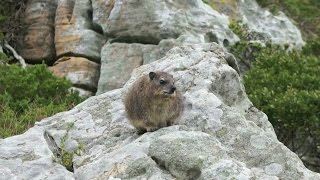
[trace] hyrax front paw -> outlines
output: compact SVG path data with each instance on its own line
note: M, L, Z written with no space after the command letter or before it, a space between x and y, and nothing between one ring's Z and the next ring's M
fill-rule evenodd
M155 127L148 127L146 128L147 132L152 132L157 130L159 128Z

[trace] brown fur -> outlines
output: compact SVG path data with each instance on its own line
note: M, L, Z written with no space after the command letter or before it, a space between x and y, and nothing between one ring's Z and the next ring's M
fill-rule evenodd
M167 73L158 71L159 72L150 72L149 75L145 75L138 79L132 86L129 90L127 95L125 98L125 107L128 117L130 123L141 132L149 131L153 131L163 127L169 126L175 123L177 119L181 114L183 110L182 95L178 90L175 90L173 76Z

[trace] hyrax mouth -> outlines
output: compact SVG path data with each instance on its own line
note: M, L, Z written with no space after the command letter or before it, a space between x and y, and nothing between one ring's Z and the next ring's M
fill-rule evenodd
M169 91L164 91L163 94L167 96L173 96L177 93L174 93L177 91L167 92Z

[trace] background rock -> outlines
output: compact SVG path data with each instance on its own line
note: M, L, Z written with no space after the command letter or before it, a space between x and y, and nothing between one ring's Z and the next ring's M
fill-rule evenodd
M19 54L25 58L28 63L42 63L43 60L48 63L52 63L56 55L55 51L54 40L54 35L55 13L57 6L57 0L29 0L26 6L25 15L23 20L25 28L23 29L22 36L22 40L18 44L18 50Z
M67 150L71 151L77 149L80 144L85 148L82 154L74 157L74 179L106 179L111 178L134 179L212 179L216 178L227 179L319 179L320 175L305 168L299 158L281 143L277 139L272 127L263 113L253 107L245 93L244 88L236 71L229 66L225 59L227 52L216 44L204 44L202 45L187 45L173 48L160 60L140 67L134 70L131 78L122 89L117 89L88 99L71 110L43 120L30 130L22 135L0 140L0 150L17 143L30 154L40 151L38 145L29 146L25 143L34 138L42 138L41 134L46 134L54 140L57 145L61 147L62 139L68 131L68 135L64 143ZM149 132L139 136L136 131L127 121L122 100L131 84L142 75L155 70L162 70L173 74L176 81L176 86L182 91L185 98L185 110L178 125L163 128L153 132ZM15 163L9 167L5 166L8 160L16 159L14 155L9 152L1 156L0 165L0 172L8 172L5 177L25 178L24 174L17 173L13 170L19 166ZM37 172L41 175L46 173L45 169L41 169ZM68 175L67 171L60 171L59 175ZM32 172L32 168L26 168L25 173ZM65 129L70 124L74 124L70 130ZM53 162L50 167L59 165ZM18 156L17 160L21 161L22 157ZM33 130L35 135L29 135ZM36 143L43 144L43 140ZM39 157L46 157L40 153ZM52 172L56 175L57 171Z
M92 9L91 0L72 1L74 0L59 0L57 9L56 13L55 26L55 44L56 48L57 56L68 55L75 55L85 57L100 64L100 51L106 40L102 33L95 29L91 18L92 14Z
M97 90L97 86L100 73L100 65L85 58L79 57L63 57L56 61L55 63L52 67L48 68L53 72L53 74L59 77L66 77L66 79L70 80L73 85L73 86L78 87L95 92Z
M200 0L183 0L173 1L157 0L153 1L143 0L130 0L104 1L98 0L93 2L95 13L93 13L93 18L97 24L101 25L104 32L110 37L114 38L114 41L119 42L151 44L158 44L163 39L176 38L186 33L195 33L204 35L208 33L213 34L215 37L214 42L222 43L226 38L231 44L239 39L232 33L228 27L228 18L213 10ZM103 16L103 12L106 12Z
M284 13L280 12L279 15L274 16L267 10L260 8L257 3L253 0L240 0L239 7L239 14L240 12L242 22L247 25L251 32L260 33L265 37L270 38L273 44L278 44L283 45L287 44L293 47L297 48L301 48L305 44L302 38L301 32ZM264 40L262 39L255 39L258 40Z
M238 21L242 24L245 24L250 32L251 40L264 43L267 41L271 41L271 43L276 44L283 45L287 44L295 48L301 48L304 44L300 30L295 26L291 19L288 18L284 13L280 12L279 15L273 15L268 9L263 9L257 4L255 0L236 0L238 1L228 0L223 1L215 0L206 0L207 3L218 12L228 15L233 21Z
M130 77L133 70L143 64L147 64L157 60L164 56L166 52L174 46L174 40L162 40L158 45L144 44L135 43L131 44L123 43L118 43L106 44L103 48L101 54L102 58L101 63L101 72L97 94L101 94L110 90L119 88L123 86Z
M38 63L44 59L49 59L51 64L57 57L70 56L82 57L101 64L98 94L117 88L121 88L129 78L133 69L139 66L162 58L169 49L178 45L199 43L214 42L227 46L235 43L240 40L229 28L229 21L235 19L248 26L250 32L251 40L262 42L271 41L275 44L289 44L293 47L300 47L304 44L300 32L285 15L274 16L268 11L260 8L254 0L224 1L206 0L207 4L200 0L179 0L173 1L157 0L153 1L145 0L70 0L41 1L33 0L28 3L26 19L27 25L23 46L20 52L29 62ZM90 84L96 84L95 80ZM68 67L75 65L71 63Z

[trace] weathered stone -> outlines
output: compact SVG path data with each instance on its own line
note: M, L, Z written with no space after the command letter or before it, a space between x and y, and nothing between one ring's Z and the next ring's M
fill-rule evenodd
M280 12L279 15L275 16L273 15L267 10L260 8L254 0L241 0L239 4L239 12L241 16L242 22L248 26L249 30L255 32L263 34L264 36L269 37L274 44L282 44L280 45L288 44L293 47L300 48L305 44L302 38L301 33L299 30L284 13Z
M121 43L115 43L111 44L107 44L103 47L102 51L101 68L101 73L98 85L98 89L97 94L100 94L109 90L110 90L122 87L126 81L130 78L130 75L134 68L138 67L143 64L143 57L142 46L146 46L152 48L152 45L129 44Z
M56 0L28 0L26 6L25 15L23 18L24 27L22 33L22 38L20 42L18 42L18 46L17 50L22 57L27 60L28 63L40 63L44 61L48 63L53 62L56 55L54 43L54 27L55 13L57 6Z
M134 43L133 44L119 43L106 44L103 48L101 54L102 57L101 62L101 73L99 81L97 94L101 94L109 90L110 90L122 87L129 78L133 70L143 64L147 64L151 62L155 61L163 57L168 50L172 47L174 43L169 40L162 40L159 45L150 45Z
M57 9L56 13L55 30L55 44L57 56L69 55L73 55L82 56L99 63L100 61L100 51L106 40L102 33L97 30L93 28L93 23L91 18L92 8L91 1L89 0L73 1L75 0L59 0Z
M131 44L123 43L117 43L109 44L105 45L102 51L101 73L98 85L98 90L96 95L101 94L110 90L122 87L129 78L134 68L135 68L143 64L148 64L157 60L165 56L165 55L172 47L184 44L203 43L205 42L205 37L200 35L187 33L183 35L176 39L165 39L160 41L158 45L143 44L135 43ZM230 58L225 58L230 64L232 66L237 68L237 63L235 59Z
M87 98L92 96L96 94L95 93L91 91L86 90L78 87L71 87L71 89L69 90L73 91L77 91L79 94L79 96Z
M53 160L53 154L48 145L44 137L44 129L38 126L30 129L22 135L15 136L0 140L0 179L3 180L26 179L74 179L73 174L64 167Z
M53 73L55 75L59 77L64 77L72 82L73 85L77 87L81 87L85 89L90 90L93 92L95 92L97 88L99 78L100 70L100 65L85 58L79 57L63 57L58 60L57 60L53 66L49 67L49 68Z
M68 136L64 140L65 149L69 151L77 149L81 144L84 148L83 154L74 157L74 179L200 179L308 179L315 180L320 178L320 174L315 173L305 168L298 156L291 151L278 141L271 125L264 114L252 106L246 95L238 73L228 65L225 59L227 54L221 47L214 44L204 44L202 45L188 45L173 48L161 60L139 67L133 72L132 76L122 89L117 89L88 99L68 112L61 113L41 121L26 133L22 135L0 140L0 150L6 149L12 143L19 145L21 152L36 153L40 158L48 156L37 153L43 142L39 141L32 146L28 146L28 142L39 139L44 132L61 148L62 139L68 131ZM154 132L149 132L139 136L136 131L127 121L122 99L133 82L142 75L155 70L162 70L173 74L176 81L176 85L184 94L185 111L178 125L162 128ZM14 169L20 167L16 162L7 167L7 161L22 161L23 157L10 152L5 153L0 155L0 172L4 172L4 178L17 177L17 179L26 179L25 175L32 172L32 165L25 164L24 174L15 173ZM47 169L40 168L37 172L40 177L47 173ZM71 124L73 125L69 130L65 128ZM62 171L59 175L64 175L67 171ZM30 131L37 132L30 135ZM57 171L51 172L56 175Z
M274 44L288 44L294 47L301 48L304 44L300 31L285 14L281 12L276 16L272 15L269 11L260 8L254 0L241 0L239 4L239 9L241 16L243 22L248 25L249 30L255 32L263 34L265 36L269 37Z
M208 5L204 4L201 0L178 0L174 1L156 0L152 1L146 0L119 0L115 1L107 0L96 0L92 2L94 11L93 18L96 23L101 25L104 32L114 39L116 42L139 43L158 44L162 39L177 38L185 33L208 34L212 34L213 38L211 40L222 44L225 39L232 44L238 40L237 36L233 34L228 27L228 18L211 9Z
M218 0L205 0L211 7L219 12L227 15L235 21L239 21L243 24L247 25L249 32L249 34L247 38L254 42L266 43L270 41L274 44L282 45L287 44L292 47L297 48L301 48L304 44L301 34L299 30L288 17L286 17L284 13L280 12L279 15L273 15L269 10L260 8L255 0L226 0L222 1Z
M222 0L224 1L218 0L205 0L206 3L212 7L212 8L220 13L224 14L228 16L232 19L237 19L238 8L239 0Z

